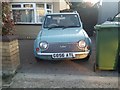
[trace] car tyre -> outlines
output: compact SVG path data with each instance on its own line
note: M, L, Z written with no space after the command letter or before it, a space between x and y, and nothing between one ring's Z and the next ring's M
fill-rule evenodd
M93 66L93 71L96 72L97 66L96 68L96 63L94 63Z
M36 57L35 58L36 62L40 62L40 59Z
M87 56L87 57L82 60L86 61L89 61L90 55Z
M79 62L88 62L90 57L90 55L86 56L88 57L82 59L78 59L74 60L74 59L70 61Z

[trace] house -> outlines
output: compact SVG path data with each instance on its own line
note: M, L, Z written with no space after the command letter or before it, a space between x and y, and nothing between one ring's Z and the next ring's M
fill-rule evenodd
M11 9L13 18L15 22L16 28L16 34L18 34L20 38L35 38L40 30L42 23L42 19L45 14L50 13L56 13L60 12L60 11L65 9L69 9L69 5L63 0L34 0L36 1L32 0L13 0L9 3L11 3Z
M104 22L109 18L113 18L114 16L120 12L120 0L108 0L110 1L106 0L101 0L99 8L99 13L98 20L98 24L100 24Z

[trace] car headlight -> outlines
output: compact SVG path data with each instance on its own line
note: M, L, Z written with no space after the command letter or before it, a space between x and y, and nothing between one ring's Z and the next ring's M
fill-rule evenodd
M86 42L84 40L80 40L82 41L79 41L79 46L80 48L84 48L86 46Z
M49 48L48 47L48 43L46 42L40 42L40 44L39 45L42 50Z

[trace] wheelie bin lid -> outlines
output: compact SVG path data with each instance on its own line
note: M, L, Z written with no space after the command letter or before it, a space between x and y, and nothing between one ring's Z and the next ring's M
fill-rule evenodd
M115 28L116 26L116 28L120 27L120 22L113 22L107 21L103 23L104 24L94 26L95 29L97 30L101 28L112 28L112 27ZM103 29L101 29L101 30L102 30Z

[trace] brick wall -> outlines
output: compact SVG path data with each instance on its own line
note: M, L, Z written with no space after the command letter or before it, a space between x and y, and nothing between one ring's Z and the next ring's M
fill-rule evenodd
M2 72L6 74L14 74L16 70L20 64L19 53L18 40L16 39L17 40L13 40L9 42L1 42L0 43L2 43L2 48L1 46L2 50Z

